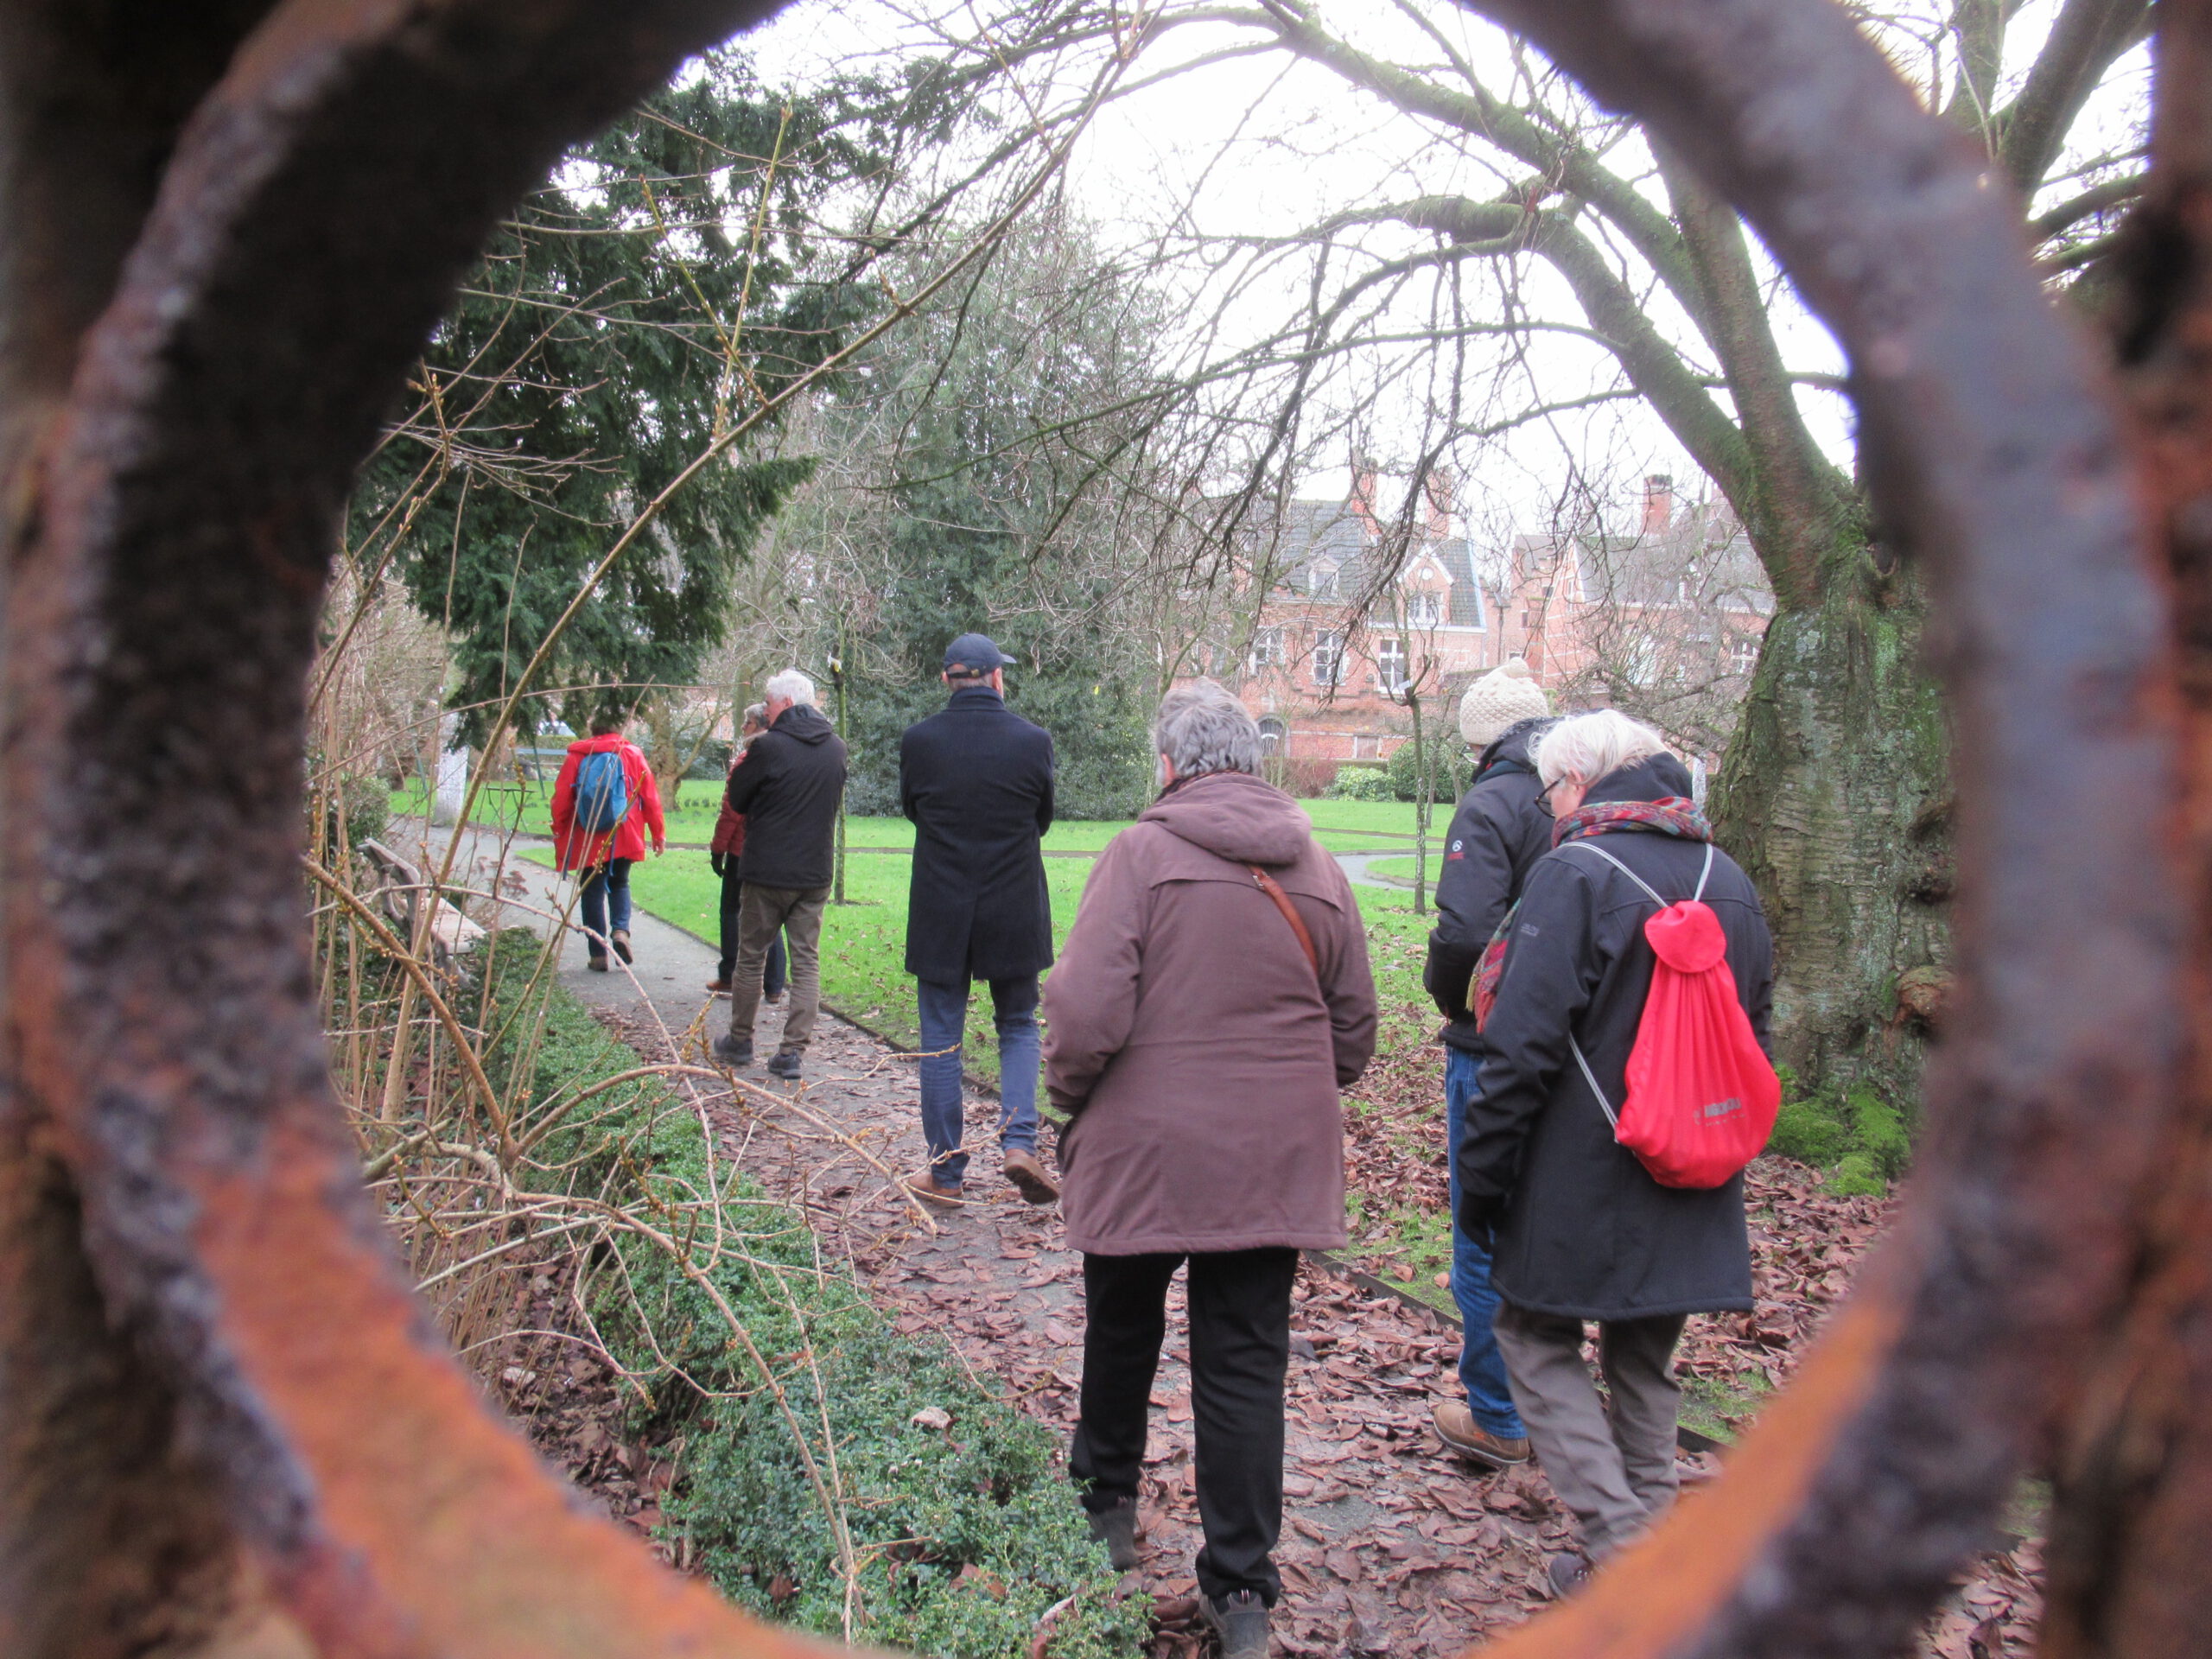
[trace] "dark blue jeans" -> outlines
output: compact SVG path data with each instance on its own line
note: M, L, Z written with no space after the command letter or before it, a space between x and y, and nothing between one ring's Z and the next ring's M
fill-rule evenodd
M632 915L632 899L629 883L631 860L614 858L588 872L581 888L581 905L588 953L594 957L606 956L612 931L629 930Z
M918 1066L923 1125L934 1179L942 1185L958 1185L963 1179L969 1155L963 1148L962 1052L970 985L917 981L922 1055ZM1038 977L1033 975L989 981L999 1046L1001 1145L1034 1150L1038 1128L1035 1096L1040 1045L1035 1014L1039 996Z
M1492 1328L1500 1300L1491 1282L1491 1258L1484 1248L1453 1224L1451 1287L1465 1326L1459 1374L1471 1414L1478 1426L1490 1433L1509 1439L1524 1439L1525 1431L1512 1399L1504 1363ZM1459 1205L1455 1156L1468 1106L1474 1096L1480 1062L1476 1056L1446 1045L1446 1077L1451 1212L1455 1217Z

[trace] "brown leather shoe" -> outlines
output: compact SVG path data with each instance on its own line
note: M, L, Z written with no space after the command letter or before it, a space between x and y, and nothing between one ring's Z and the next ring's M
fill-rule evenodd
M630 936L626 930L613 930L609 938L614 952L626 964L633 963L634 959L632 950Z
M1433 1405L1432 1420L1438 1435L1449 1449L1466 1459L1496 1469L1527 1463L1531 1453L1526 1438L1509 1439L1491 1434L1477 1425L1467 1405L1459 1401L1440 1401Z
M586 968L589 972L606 973L609 971L607 958L602 952L588 955Z
M963 1188L958 1185L940 1185L932 1173L926 1172L907 1178L901 1184L906 1190L922 1198L938 1205L949 1206L963 1203Z
M727 977L717 977L709 982L705 988L709 994L726 995L731 991L731 982Z
M1033 1205L1046 1205L1058 1202L1061 1192L1033 1151L1020 1147L1008 1147L1002 1155L1002 1170L1026 1201Z

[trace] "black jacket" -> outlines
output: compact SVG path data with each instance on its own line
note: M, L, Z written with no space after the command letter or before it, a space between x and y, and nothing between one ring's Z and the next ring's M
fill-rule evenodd
M847 774L847 750L829 721L811 705L798 704L785 710L770 728L755 738L729 778L725 798L731 810L746 817L746 837L741 859L741 876L746 884L773 888L804 890L830 886L835 874L835 826Z
M1052 739L1044 729L1007 710L998 695L984 686L954 691L945 709L906 728L900 744L900 803L917 827L910 898L906 970L925 980L944 984L1038 973L1052 962L1052 919L1039 839L1052 823L1055 766Z
M1505 1300L1528 1309L1600 1320L1753 1306L1741 1177L1708 1192L1662 1187L1619 1145L1567 1046L1571 1031L1616 1110L1624 1094L1624 1073L1655 965L1642 925L1656 908L1629 877L1588 849L1599 844L1670 901L1695 891L1706 844L1651 831L1622 828L1552 850L1530 872L1503 966L1497 1001L1484 1033L1484 1058L1457 1158L1462 1225L1477 1236L1495 1224L1492 1280ZM1729 857L1716 851L1703 896L1722 923L1737 989L1763 1047L1766 1046L1772 982L1771 938L1751 881ZM1620 770L1592 787L1587 799L1649 799L1689 791L1687 773L1669 756Z
M1469 1006L1469 984L1491 936L1522 887L1529 870L1549 849L1554 819L1539 810L1540 785L1529 753L1531 741L1552 722L1541 717L1517 722L1492 742L1481 755L1474 783L1459 804L1451 825L1434 894L1438 918L1429 938L1424 984L1447 1022L1440 1033L1443 1042L1471 1052L1482 1052Z

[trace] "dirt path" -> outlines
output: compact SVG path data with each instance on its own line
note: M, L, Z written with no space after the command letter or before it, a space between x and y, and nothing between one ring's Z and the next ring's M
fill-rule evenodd
M1459 1338L1443 1321L1306 1267L1297 1286L1288 1400L1286 1530L1279 1556L1287 1592L1276 1622L1280 1647L1287 1653L1448 1654L1537 1605L1545 1554L1566 1546L1567 1525L1537 1472L1484 1478L1443 1454L1427 1426L1430 1401L1453 1384ZM857 1149L901 1174L924 1164L912 1062L842 1020L823 1021L798 1089L710 1097L725 1149L778 1198L804 1207L825 1241L905 1332L942 1334L977 1375L995 1376L1024 1409L1065 1436L1073 1427L1081 1353L1080 1258L1065 1247L1057 1211L1029 1207L996 1175L995 1151L978 1155L969 1184L975 1198L948 1216L917 1217ZM1147 1538L1141 1585L1165 1603L1192 1597L1198 1529L1192 1478L1192 1413L1179 1284L1172 1306L1170 1341L1157 1383L1141 1516ZM661 1023L635 1007L601 1015L647 1054L662 1052ZM969 1145L995 1147L996 1103L971 1091L968 1106ZM763 1020L762 1052L771 1047L774 1014ZM1163 1647L1185 1646L1172 1627Z

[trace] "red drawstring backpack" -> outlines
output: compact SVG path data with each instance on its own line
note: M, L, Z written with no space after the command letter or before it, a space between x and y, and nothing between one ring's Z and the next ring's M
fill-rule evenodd
M1617 1115L1578 1044L1569 1036L1575 1060L1622 1144L1662 1186L1694 1189L1718 1188L1762 1152L1775 1124L1780 1100L1780 1081L1756 1039L1726 957L1726 938L1715 912L1700 901L1714 853L1710 842L1694 895L1670 905L1618 858L1588 840L1567 843L1596 853L1622 871L1662 907L1644 922L1643 932L1657 959L1626 1070L1626 1098Z

